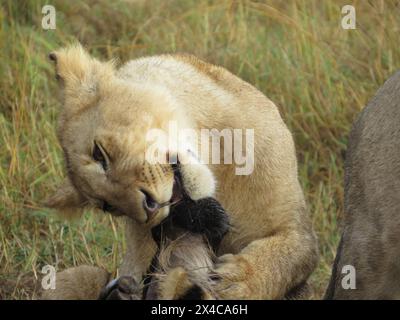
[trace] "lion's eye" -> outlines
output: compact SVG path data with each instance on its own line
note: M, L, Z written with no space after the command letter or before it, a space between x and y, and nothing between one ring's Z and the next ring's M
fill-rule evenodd
M106 158L101 148L95 141L92 155L93 159L101 164L104 170L106 170L108 166L107 163Z

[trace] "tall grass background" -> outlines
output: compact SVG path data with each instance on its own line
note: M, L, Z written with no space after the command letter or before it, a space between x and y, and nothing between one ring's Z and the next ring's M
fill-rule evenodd
M169 52L188 52L226 68L257 87L278 105L282 116L294 135L299 162L299 173L319 242L321 260L312 277L315 298L320 298L327 284L339 237L338 222L343 213L343 163L348 134L355 117L378 88L400 66L400 51L398 43L400 9L398 1L345 1L281 0L261 2L241 1L152 0L146 1L20 1L2 0L0 10L0 286L0 299L29 299L35 296L34 280L42 278L41 269L47 263L61 269L81 264L96 264L114 272L120 263L124 247L124 240L119 221L106 215L88 211L81 220L70 222L61 219L41 206L42 202L64 176L62 154L55 135L56 118L60 107L52 67L47 58L50 51L77 40L87 47L92 54L104 60L116 57L122 62L141 56ZM357 27L354 31L341 29L341 9L346 3L356 7ZM56 30L42 30L42 7L47 3L56 7Z

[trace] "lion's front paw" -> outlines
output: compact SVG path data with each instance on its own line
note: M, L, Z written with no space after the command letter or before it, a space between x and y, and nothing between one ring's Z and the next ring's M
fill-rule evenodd
M214 289L219 299L256 299L260 297L259 286L255 280L256 272L255 268L244 255L237 255L227 254L220 257L214 271L215 274L211 277L215 279L214 285Z
M123 276L109 282L106 287L104 287L100 294L99 299L102 300L141 300L141 290L136 282L133 277L127 276Z

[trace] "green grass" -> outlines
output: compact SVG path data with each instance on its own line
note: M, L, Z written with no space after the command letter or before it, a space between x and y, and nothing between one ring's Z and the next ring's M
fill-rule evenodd
M84 219L70 223L62 220L40 205L63 177L63 158L55 135L56 117L59 106L53 72L46 56L50 51L78 39L96 56L105 59L116 57L123 61L140 56L168 52L188 52L225 67L256 86L277 104L296 141L300 175L319 240L321 256L319 265L312 278L317 298L321 296L326 286L339 237L337 223L343 213L343 155L352 121L376 90L400 66L400 53L397 38L400 26L399 11L395 1L352 1L357 10L357 30L344 30L340 27L341 7L349 1L270 1L266 4L242 1L155 0L151 1L52 1L57 10L57 30L41 29L41 8L48 1L22 1L2 0L0 15L0 187L0 298L7 299L31 298L34 294L33 279L41 277L41 267L46 264L56 265L60 269L84 263L96 264L114 271L120 262L124 245L118 221L105 215L86 213Z

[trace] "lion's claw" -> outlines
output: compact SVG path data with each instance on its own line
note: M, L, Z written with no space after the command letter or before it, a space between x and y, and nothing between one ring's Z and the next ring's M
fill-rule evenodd
M104 287L100 294L99 299L102 300L139 300L141 297L141 291L137 283L133 277L127 276L122 276L109 282L106 287Z

